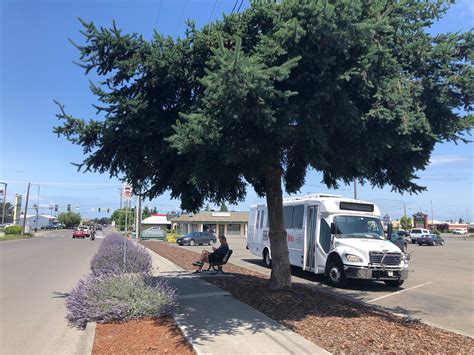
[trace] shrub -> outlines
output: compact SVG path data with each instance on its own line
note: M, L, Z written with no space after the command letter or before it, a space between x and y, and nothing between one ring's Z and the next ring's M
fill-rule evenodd
M178 234L172 233L168 233L165 238L165 241L171 243L176 243L176 240L181 236Z
M84 328L88 322L92 321L102 323L118 321L119 322L146 317L157 317L169 311L175 300L176 296L175 289L171 288L166 281L140 274L122 274L111 276L97 276L91 275L79 281L78 285L74 288L66 298L66 305L68 312L67 319L73 325L80 328Z
M4 231L5 234L21 234L22 228L21 226L9 226L5 228Z
M124 273L143 273L147 274L151 273L152 265L152 261L151 257L145 248L134 243L118 234L111 234L104 239L96 254L93 257L90 264L92 273L96 276L105 275L116 275ZM124 246L126 249L126 253L125 266L124 264Z

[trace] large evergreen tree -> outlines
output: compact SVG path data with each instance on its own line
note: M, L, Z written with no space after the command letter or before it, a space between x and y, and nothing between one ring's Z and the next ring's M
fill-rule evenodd
M465 141L464 133L472 128L473 68L473 33L450 33L433 36L425 30L448 9L448 1L287 0L278 3L257 1L241 14L233 14L198 31L190 22L184 39L173 40L156 33L152 41L146 41L139 35L124 35L116 27L98 30L93 24L84 23L86 44L77 46L81 53L81 66L106 78L100 85L91 85L101 104L97 109L105 114L105 119L87 122L67 115L62 105L59 116L65 122L54 130L85 149L84 169L123 175L151 199L170 189L172 197L181 198L183 210L196 210L207 200L220 204L224 200L234 204L244 200L248 184L267 199L273 264L270 289L280 289L291 285L286 235L283 225L282 188L289 193L296 193L304 183L307 169L312 168L323 173L323 182L330 188L356 180L376 186L391 185L395 191L415 193L425 189L416 182L416 171L425 168L436 143L443 141Z

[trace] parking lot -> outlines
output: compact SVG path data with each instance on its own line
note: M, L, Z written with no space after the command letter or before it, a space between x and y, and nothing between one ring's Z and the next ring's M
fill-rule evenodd
M352 281L347 289L334 289L326 285L324 277L305 272L298 268L292 268L293 282L300 282L331 289L332 291L339 292L359 300L384 307L398 313L406 314L438 326L465 334L474 337L474 240L452 235L444 235L445 246L419 246L415 244L408 244L408 251L411 255L409 277L401 288L388 288L383 282L361 281ZM270 274L270 270L263 266L260 258L251 254L246 248L246 239L238 237L229 237L228 241L233 253L230 262L257 271ZM208 246L183 247L198 252L203 249L211 249Z

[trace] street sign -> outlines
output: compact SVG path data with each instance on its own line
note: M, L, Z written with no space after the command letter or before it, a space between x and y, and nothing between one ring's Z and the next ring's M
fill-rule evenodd
M132 196L132 186L128 184L124 184L123 187L122 191L122 195L123 199L128 200L130 200Z

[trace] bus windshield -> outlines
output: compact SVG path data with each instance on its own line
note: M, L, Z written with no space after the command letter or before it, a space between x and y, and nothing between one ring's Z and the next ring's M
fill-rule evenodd
M341 238L361 238L380 239L384 239L384 233L383 228L379 219L371 217L351 216L337 216L333 219L336 227L336 234Z

